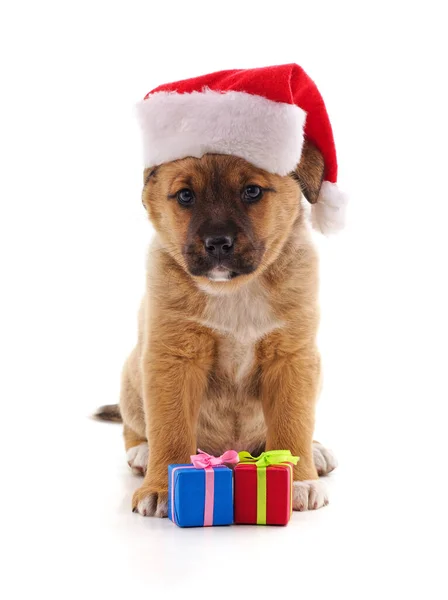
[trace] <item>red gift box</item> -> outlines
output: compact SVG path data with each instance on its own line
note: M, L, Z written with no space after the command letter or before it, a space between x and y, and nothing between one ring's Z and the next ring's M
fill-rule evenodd
M238 524L257 524L284 525L288 524L292 511L292 502L293 462L296 463L298 459L283 451L273 451L264 453L258 458L251 457L248 453L240 453L240 463L234 468L234 521ZM287 458L288 462L284 461L280 462L280 458Z

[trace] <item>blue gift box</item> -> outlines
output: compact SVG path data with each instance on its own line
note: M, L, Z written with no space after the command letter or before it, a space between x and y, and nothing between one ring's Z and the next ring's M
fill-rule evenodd
M204 526L206 495L206 470L189 465L168 465L168 517L175 523L181 527L191 527ZM233 524L233 474L232 470L224 466L211 467L213 473L212 524L214 526Z

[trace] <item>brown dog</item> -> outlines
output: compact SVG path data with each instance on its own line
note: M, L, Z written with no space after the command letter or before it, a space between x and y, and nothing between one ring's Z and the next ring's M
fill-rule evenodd
M301 458L294 470L294 508L298 510L317 509L329 501L317 474L327 474L336 466L332 454L313 441L315 405L320 385L320 360L316 342L319 313L317 301L318 265L301 204L301 191L311 204L317 200L325 166L318 150L306 142L296 171L288 176L273 175L235 156L213 154L166 163L144 172L143 202L157 234L149 253L146 294L140 310L138 343L124 366L120 406L129 463L134 472L144 475L143 485L133 495L133 509L144 515L167 516L167 466L171 463L186 463L198 447L216 456L228 449L247 450L256 455L265 449L288 449ZM116 406L101 408L97 416L114 419L120 417Z

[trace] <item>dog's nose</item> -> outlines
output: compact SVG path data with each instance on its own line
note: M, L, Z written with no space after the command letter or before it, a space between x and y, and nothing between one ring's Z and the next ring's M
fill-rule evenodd
M233 251L234 245L234 238L228 235L227 236L211 237L207 237L204 242L205 249L208 254L214 257L220 257L218 256L229 255Z

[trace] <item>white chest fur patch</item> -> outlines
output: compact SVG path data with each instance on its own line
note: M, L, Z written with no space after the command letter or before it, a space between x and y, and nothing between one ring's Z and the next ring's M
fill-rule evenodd
M251 282L233 294L208 295L206 310L202 323L220 333L221 337L219 342L218 361L220 369L232 380L237 383L248 373L253 363L255 343L268 333L282 325L273 315L266 292L259 282Z
M255 342L268 333L283 325L274 316L271 309L267 293L258 281L249 283L233 293L213 294L208 294L206 309L201 323L223 334L230 335L241 343L246 345Z

